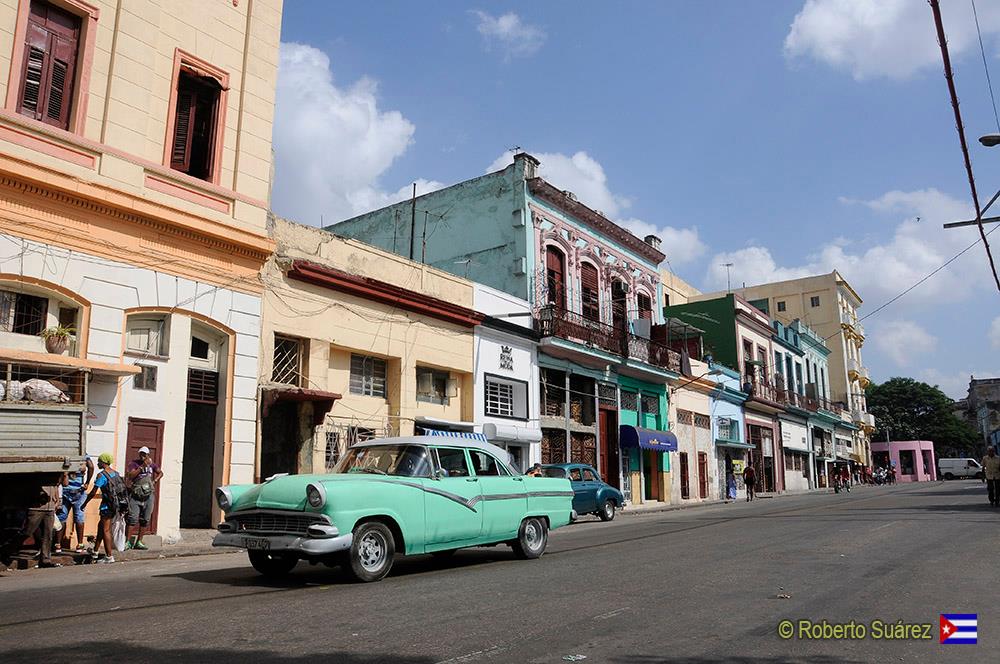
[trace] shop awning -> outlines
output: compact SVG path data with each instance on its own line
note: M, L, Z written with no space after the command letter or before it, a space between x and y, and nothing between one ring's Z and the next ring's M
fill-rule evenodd
M424 429L424 435L459 438L464 438L478 440L484 442L488 442L486 436L481 433L461 431L447 431L431 429Z
M335 401L341 398L340 394L320 390L276 385L263 387L261 405L262 417L267 417L272 406L279 402L313 402L313 426L320 426L332 408Z
M717 447L727 447L741 449L754 449L755 446L752 444L729 440L723 439L716 439L715 443Z
M628 425L619 425L619 439L621 448L638 448L658 452L677 451L677 438L673 433L661 431L645 429Z

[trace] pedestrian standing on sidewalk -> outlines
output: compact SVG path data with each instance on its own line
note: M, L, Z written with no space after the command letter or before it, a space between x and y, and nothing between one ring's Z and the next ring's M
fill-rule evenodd
M746 489L746 501L749 502L753 500L755 495L755 487L756 473L754 468L750 462L748 462L743 472L743 478Z
M841 468L841 477L842 485L849 493L851 489L851 476L847 466L846 465Z
M156 483L162 478L163 474L158 465L153 462L149 448L143 445L138 452L138 458L130 462L126 469L126 477L129 487L128 506L128 515L129 539L125 549L148 550L147 546L142 542L143 530L148 527L151 518L155 500L154 492Z
M120 475L113 467L113 456L109 453L102 453L98 459L98 466L101 471L96 477L91 490L83 504L82 509L94 498L97 492L101 491L100 521L94 551L97 555L103 540L105 551L104 557L98 557L96 563L114 563L113 548L113 542L111 532L111 522L122 508L122 502L125 498L126 489L123 480Z
M94 465L91 457L87 456L84 462L76 472L69 473L67 482L62 491L62 501L57 516L64 524L62 532L62 544L67 549L72 546L72 534L70 518L71 511L77 537L77 543L76 551L81 552L85 550L85 513L82 507L87 495L87 485L94 475Z
M39 568L60 567L61 565L51 560L55 514L58 504L58 482L37 485L37 492L31 498L28 504L27 517L22 534L24 538L33 537L35 543L38 548Z
M990 447L982 462L983 469L988 491L988 497L991 505L996 507L1000 505L1000 458L993 447Z

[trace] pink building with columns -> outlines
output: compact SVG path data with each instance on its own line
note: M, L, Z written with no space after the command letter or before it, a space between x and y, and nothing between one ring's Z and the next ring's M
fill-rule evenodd
M896 470L896 477L898 482L909 482L932 481L937 480L934 445L933 441L902 441L880 442L871 441L871 449L873 464L877 467L885 467L889 461Z

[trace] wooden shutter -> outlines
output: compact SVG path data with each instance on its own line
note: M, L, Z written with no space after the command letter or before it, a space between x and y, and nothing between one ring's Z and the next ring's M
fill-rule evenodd
M637 301L639 312L639 316L641 319L652 320L652 310L651 299L646 295L640 292L637 296Z
M193 87L186 84L182 78L179 82L178 88L174 122L171 157L171 168L185 172L190 169L191 149L194 130L195 110L198 101L197 94Z
M24 60L21 76L21 90L17 108L18 112L51 125L68 130L69 125L80 30L80 18L42 2L33 2L27 28L24 49Z
M548 293L549 302L555 304L561 309L565 309L565 290L564 267L564 258L562 252L553 247L549 247L546 251L547 283L549 294Z
M585 318L598 322L600 318L598 289L599 285L598 272L596 268L588 263L583 263L581 267L582 312Z

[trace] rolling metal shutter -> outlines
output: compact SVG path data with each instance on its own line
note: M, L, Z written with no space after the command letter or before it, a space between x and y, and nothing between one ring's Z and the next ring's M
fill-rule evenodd
M25 409L0 408L0 457L24 457L31 456L54 457L76 456L81 453L82 409L58 409L51 408Z

